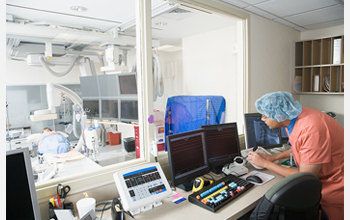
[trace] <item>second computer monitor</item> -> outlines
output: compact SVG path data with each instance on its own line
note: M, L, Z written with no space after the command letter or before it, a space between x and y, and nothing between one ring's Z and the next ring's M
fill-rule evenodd
M224 165L231 163L236 156L240 156L240 147L238 134L237 127L236 123L228 123L224 124L220 124L200 126L205 130L205 134L206 146L210 170L216 174L220 174Z
M246 148L252 148L256 146L264 147L265 149L270 148L281 147L282 145L282 141L281 136L280 129L271 129L266 125L264 121L261 120L262 115L259 113L246 113L245 115L244 113L245 130L245 134Z
M192 189L193 182L195 178L203 175L210 172L208 162L206 151L205 140L205 136L204 129L200 129L198 130L190 131L167 136L168 155L171 180L171 185L174 187L178 187L186 191L188 191Z

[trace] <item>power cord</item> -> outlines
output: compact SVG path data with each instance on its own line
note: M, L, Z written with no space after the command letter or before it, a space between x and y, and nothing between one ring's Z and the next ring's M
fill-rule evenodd
M104 207L102 208L101 217L100 216L101 220L103 216L103 210L104 212L106 205L109 203L105 203ZM111 207L110 205L109 209Z

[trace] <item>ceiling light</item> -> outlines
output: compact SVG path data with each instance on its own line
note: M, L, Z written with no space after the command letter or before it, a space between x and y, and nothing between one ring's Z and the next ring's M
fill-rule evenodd
M70 9L75 11L82 12L86 11L88 9L82 6L71 6Z

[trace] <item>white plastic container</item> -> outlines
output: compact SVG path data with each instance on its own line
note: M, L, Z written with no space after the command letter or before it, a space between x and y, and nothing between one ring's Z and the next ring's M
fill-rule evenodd
M81 199L78 201L76 203L77 211L78 209L79 218L81 218L87 213L93 209L95 212L96 200L93 198L87 197L89 198L85 198Z

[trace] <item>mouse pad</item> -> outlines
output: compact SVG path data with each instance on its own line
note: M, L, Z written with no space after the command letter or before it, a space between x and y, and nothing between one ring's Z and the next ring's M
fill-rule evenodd
M267 174L257 171L253 171L245 175L240 177L241 178L245 180L249 176L257 176L261 178L263 182L261 183L250 182L256 185L263 185L271 180L275 178L275 176Z

